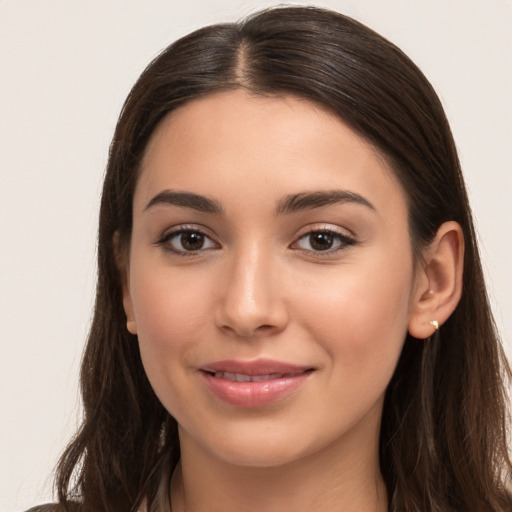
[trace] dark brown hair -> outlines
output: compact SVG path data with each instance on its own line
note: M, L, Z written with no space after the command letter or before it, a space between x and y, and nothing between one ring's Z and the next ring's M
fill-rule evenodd
M452 219L462 226L466 246L463 292L459 305L438 334L429 344L408 337L385 400L380 441L380 465L389 493L392 512L507 511L512 510L511 479L512 469L507 448L506 386L511 374L501 348L490 311L468 201L453 138L439 99L423 74L398 48L360 23L342 15L318 8L286 7L262 11L241 22L205 27L173 43L146 68L127 98L114 135L102 194L98 249L98 282L94 316L81 370L84 423L62 457L58 467L57 486L60 504L79 502L85 510L136 510L144 500L150 510L158 510L160 482L167 482L180 456L176 422L157 400L143 370L136 337L128 334L122 303L121 281L116 263L114 239L123 247L128 247L132 224L132 204L140 163L149 139L164 116L187 102L220 91L243 89L265 96L295 95L325 106L386 156L408 197L411 239L417 254L433 239L440 224Z

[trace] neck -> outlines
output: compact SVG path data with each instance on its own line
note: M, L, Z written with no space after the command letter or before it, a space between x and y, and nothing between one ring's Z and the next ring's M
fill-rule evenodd
M373 443L368 443L368 436L358 431L354 435L360 439L348 436L329 445L322 450L285 464L268 467L255 467L235 465L218 459L210 453L195 446L193 450L188 450L190 440L182 433L182 459L175 472L172 485L172 512L237 512L241 510L249 512L281 512L286 509L301 512L342 510L346 512L386 512L388 508L386 487L379 469L378 454L378 436L372 435ZM359 442L364 437L366 444Z

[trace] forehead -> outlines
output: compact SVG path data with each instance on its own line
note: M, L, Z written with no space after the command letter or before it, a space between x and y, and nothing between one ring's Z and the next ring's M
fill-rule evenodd
M400 200L405 200L403 191L387 161L376 149L328 110L310 101L291 96L273 97L252 96L241 90L213 94L190 102L168 115L156 129L147 146L141 168L141 174L136 192L136 201L149 200L151 195L167 188L188 190L207 195L215 191L233 198L235 194L250 196L252 191L269 198L279 192L292 193L312 189L331 189L341 187L371 194L378 203L392 192Z

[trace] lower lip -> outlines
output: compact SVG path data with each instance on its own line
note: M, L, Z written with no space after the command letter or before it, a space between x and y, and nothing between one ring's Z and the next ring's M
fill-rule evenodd
M209 388L213 393L224 402L230 405L248 408L254 408L272 404L290 395L295 391L307 380L312 372L308 371L296 375L256 382L237 382L222 378L215 377L211 374L206 372L202 372Z

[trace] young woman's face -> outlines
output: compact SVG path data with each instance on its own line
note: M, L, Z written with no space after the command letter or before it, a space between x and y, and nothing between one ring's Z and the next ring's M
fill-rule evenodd
M386 163L371 146L331 114L309 102L292 97L278 98L253 97L242 91L220 93L189 103L165 118L148 145L134 199L134 220L124 301L130 331L137 332L143 363L151 384L163 405L178 421L183 449L237 464L267 466L287 463L329 448L347 451L376 450L384 392L396 365L406 335L415 286L413 259L408 227L406 197Z

